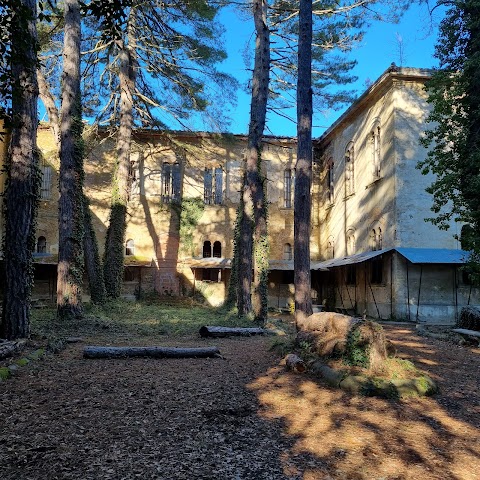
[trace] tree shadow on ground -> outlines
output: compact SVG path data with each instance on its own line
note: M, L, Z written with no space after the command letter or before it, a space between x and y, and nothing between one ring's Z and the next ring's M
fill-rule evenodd
M257 394L265 419L281 419L285 424L285 434L297 439L283 462L293 462L302 473L302 479L330 478L324 474L326 468L331 478L340 479L459 479L464 480L477 478L480 467L480 455L478 371L480 364L480 351L418 337L409 328L387 327L388 334L396 344L400 356L411 360L440 384L440 393L432 398L412 398L399 401L369 397L353 396L340 390L328 387L313 377L285 372L282 367L275 367L251 383L248 387ZM315 459L305 463L303 455Z

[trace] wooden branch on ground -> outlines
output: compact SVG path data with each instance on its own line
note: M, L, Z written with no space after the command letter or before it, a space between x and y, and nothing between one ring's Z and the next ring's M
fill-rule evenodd
M26 344L26 340L8 341L0 341L0 359L3 359L12 356L17 353L24 349Z
M267 330L262 328L254 327L233 327L211 326L202 326L199 331L200 335L203 337L211 337L220 338L232 336L241 336L262 335L271 333Z
M164 358L196 358L219 357L220 353L219 349L215 346L209 347L192 348L182 347L160 347L156 346L152 347L113 347L91 346L85 346L83 354L84 358L114 358L137 357Z

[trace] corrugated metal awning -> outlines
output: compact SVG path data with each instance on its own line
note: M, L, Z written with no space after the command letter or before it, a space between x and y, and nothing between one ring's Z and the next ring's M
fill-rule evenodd
M463 250L453 249L414 248L401 248L389 248L380 250L364 252L351 256L333 259L321 262L312 263L311 270L325 269L361 263L391 251L395 251L399 253L412 263L419 264L423 263L428 264L462 264L468 261L469 252Z
M350 256L340 258L336 258L320 262L315 262L311 264L311 270L324 270L329 269L333 267L337 267L347 265L361 263L368 260L388 252L394 250L393 248L364 252Z
M470 255L467 251L455 249L406 248L395 248L398 252L412 263L418 264L422 263L427 264L462 264L467 262Z

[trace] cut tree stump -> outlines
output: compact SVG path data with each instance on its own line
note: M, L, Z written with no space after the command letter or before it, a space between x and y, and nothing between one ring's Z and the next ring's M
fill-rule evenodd
M241 336L262 335L271 333L267 330L262 328L256 327L233 327L211 326L202 326L199 331L200 335L203 337L209 337L222 338L232 336Z
M137 357L166 358L197 358L220 357L220 352L218 348L214 346L210 347L191 348L177 347L160 347L156 346L150 347L113 347L91 346L85 346L83 353L84 358L114 358Z
M305 362L298 355L294 354L288 354L285 358L285 364L287 368L287 369L300 373L304 373L307 369Z

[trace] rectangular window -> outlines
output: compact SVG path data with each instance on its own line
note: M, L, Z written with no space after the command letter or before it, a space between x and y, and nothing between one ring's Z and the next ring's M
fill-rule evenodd
M162 201L165 203L177 202L180 201L181 185L181 180L180 163L169 164L171 163L164 163L162 166Z
M347 265L346 269L346 284L349 285L356 285L356 266L354 265Z
M383 259L381 255L372 259L371 264L371 270L370 283L373 284L382 284L383 282Z
M204 172L204 204L210 204L221 205L223 201L223 170L219 167L214 168L206 168Z
M214 269L216 268L211 269L206 268L202 269L202 281L219 282L221 281L221 278L220 269Z
M328 165L327 180L328 200L330 204L334 204L334 164L332 160Z
M284 172L284 208L292 208L292 186L293 182L292 173L291 169L286 169Z
M51 194L52 172L52 167L47 165L41 166L42 178L40 195L42 200L47 200L51 199Z

